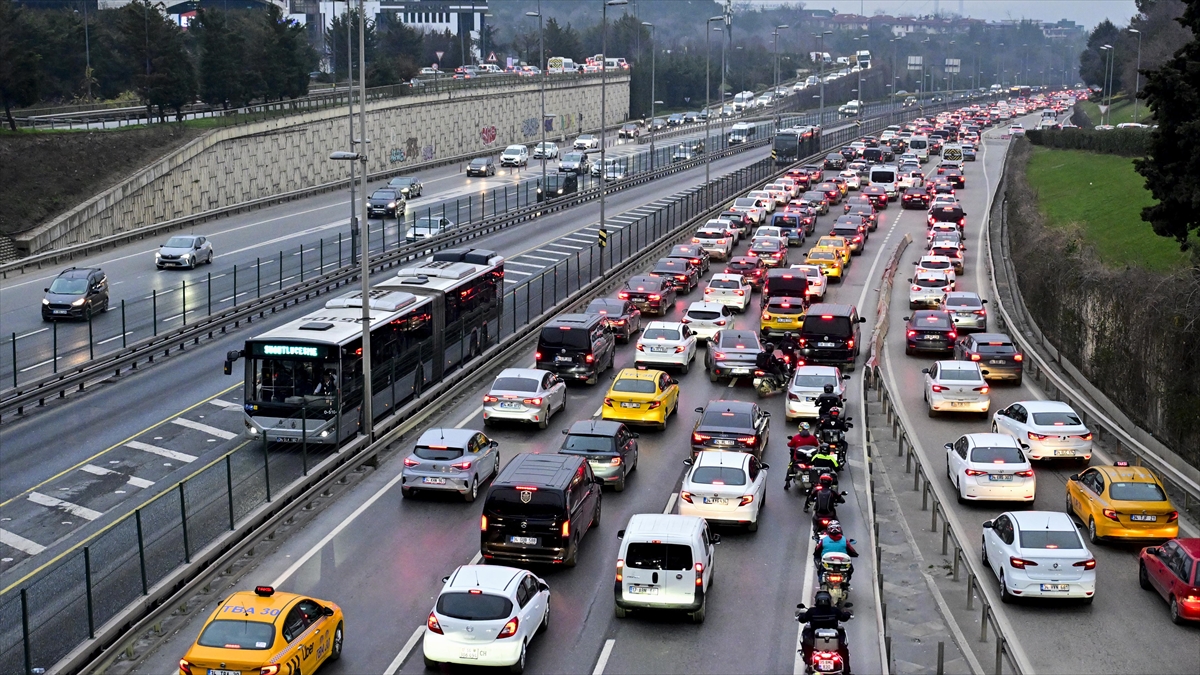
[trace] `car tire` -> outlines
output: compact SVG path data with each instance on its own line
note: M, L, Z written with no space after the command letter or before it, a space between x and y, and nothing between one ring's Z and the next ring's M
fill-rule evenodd
M477 476L472 479L471 486L464 495L464 501L468 503L473 503L478 495L478 478Z
M1153 587L1148 577L1148 573L1143 562L1139 562L1139 584L1142 589L1147 590L1153 590Z
M569 568L574 568L577 564L577 548L571 548L569 554L563 559L563 566ZM570 543L567 544L570 548Z
M1172 596L1169 601L1169 611L1172 622L1177 625L1185 625L1187 622L1181 615L1176 597Z
M961 486L961 479L956 482L955 486L956 492L956 498L958 503L963 504L967 502L963 494Z
M408 487L401 487L401 493L403 498L409 499L413 498L416 494L416 490L412 488Z
M689 617L692 623L697 624L703 624L705 620L707 599L706 596L702 601L701 606L695 611L690 613Z
M715 371L716 370L709 370L708 375L710 382L714 382L714 383L719 381L719 377Z
M1005 577L1002 571L1000 575L999 582L1001 601L1006 604L1010 604L1014 602L1016 598L1008 590Z
M614 484L614 491L619 493L625 490L628 471L626 472L619 481Z
M436 661L432 660L425 656L423 656L424 666L426 670L433 671L439 671L442 664Z
M690 369L690 358L680 366L679 371L681 375L687 375ZM665 421L664 426L665 428Z
M334 632L330 653L326 660L331 661L336 661L340 659L342 652L344 637L344 627L340 622Z
M1095 522L1093 517L1089 517L1088 522L1088 534L1090 542L1098 545L1102 543L1102 539L1096 532Z
M524 672L526 659L527 646L527 642L522 642L521 650L517 662L513 664L509 667L509 672L518 675Z
M747 526L747 531L751 533L756 533L759 528L759 524L756 516L755 520L750 521Z
M1023 375L1018 375L1018 376L1014 381L1014 385L1018 388L1022 386L1023 380Z
M930 404L927 410L928 418L935 418L938 416L938 412Z
M549 410L547 413L541 417L537 424L538 428L542 430L547 429L549 422Z
M981 540L981 560L985 567L990 568L990 563L987 552L986 546Z

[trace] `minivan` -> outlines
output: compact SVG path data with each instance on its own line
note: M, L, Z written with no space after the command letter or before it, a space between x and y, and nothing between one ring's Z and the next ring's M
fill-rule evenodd
M552 372L565 379L582 380L589 384L597 384L600 373L612 367L615 356L616 335L602 314L565 314L553 319L542 328L535 354L535 367Z
M626 528L617 532L621 542L618 553L614 586L615 616L623 619L634 609L679 610L687 613L693 623L703 623L706 609L706 596L713 581L716 545L720 543L720 535L712 533L704 518L672 514L636 514L631 517Z
M865 323L866 319L858 315L856 308L852 305L818 303L810 306L799 338L801 351L809 362L845 364L845 370L853 370L854 364L860 350L860 331L859 324Z
M486 560L525 563L552 563L575 567L580 541L592 526L599 523L601 515L601 480L595 477L586 458L574 455L522 453L515 456L494 480L486 497L480 524L481 555Z

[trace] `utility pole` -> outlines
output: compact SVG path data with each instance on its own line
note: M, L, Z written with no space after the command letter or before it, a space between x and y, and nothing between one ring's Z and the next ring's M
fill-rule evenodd
M1130 28L1129 32L1137 34L1138 38L1137 61L1135 71L1135 79L1133 121L1136 125L1138 121L1138 94L1140 90L1140 52L1142 33L1137 29Z
M537 17L539 25L539 61L541 72L541 89L540 93L541 99L541 143L542 153L541 164L542 174L540 186L542 190L543 197L547 202L549 198L548 187L546 179L547 164L546 151L546 134L545 89L547 73L544 47L543 18L541 7L541 0L538 0L538 12L527 12L526 16Z
M354 89L353 68L354 64L351 13L351 0L346 0L346 10L345 19L347 31L347 59L348 79L347 93L349 112L349 136L351 152L355 149L356 140L354 133ZM356 198L356 162L350 162L350 209L351 261L357 260L356 255L361 238L357 213ZM364 193L366 188L364 183Z
M362 165L362 192L360 202L361 241L360 252L361 263L362 311L363 416L363 432L369 443L373 438L372 384L370 325L370 297L369 226L367 214L367 152L370 141L367 137L365 107L366 95L365 44L365 17L364 0L358 0L359 24L358 32L359 42L359 93L360 97L359 116L361 134L360 145L360 161Z
M723 23L724 16L717 16L708 18L705 25L706 37L706 88L705 143L704 150L707 155L711 141L709 129L710 129L711 107L710 82L711 80L710 73L711 52L710 41L711 33L723 31L722 26L712 27L711 24L715 22ZM707 205L710 194L709 190L710 176L710 162L705 160L705 192Z
M657 47L654 39L655 31L654 24L647 22L642 22L641 25L650 28L651 34L652 62L652 92L650 127L650 170L654 171L655 155L655 132L654 123L656 107L656 57Z
M611 5L616 6L628 4L628 0L602 0L602 49L601 72L602 76L601 87L600 155L601 162L600 179L600 211L599 232L601 237L607 238L606 221L606 199L605 195L607 178L606 153L606 99L607 67L607 7ZM601 270L603 270L603 247L601 253Z

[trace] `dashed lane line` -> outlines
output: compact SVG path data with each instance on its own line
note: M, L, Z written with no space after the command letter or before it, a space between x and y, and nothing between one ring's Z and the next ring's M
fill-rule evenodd
M129 441L124 446L134 449L143 451L185 463L189 463L194 461L199 458L197 456L168 449L137 441Z
M119 472L90 464L82 466L81 470L87 473L98 476L111 475L121 475ZM143 489L148 488L154 485L154 481L129 476L127 479L127 484Z
M10 531L0 528L0 543L20 551L28 555L33 556L40 554L45 550L45 547L35 542Z
M219 399L213 399L209 401L209 403L216 406L227 409L235 408L237 409L241 409L243 405Z
M178 417L170 421L173 423L188 428L200 431L225 440L236 438L238 434L197 422L182 417Z
M28 495L28 500L34 503L47 507L59 509L67 513L90 521L95 520L101 516L101 512L37 492L30 492Z

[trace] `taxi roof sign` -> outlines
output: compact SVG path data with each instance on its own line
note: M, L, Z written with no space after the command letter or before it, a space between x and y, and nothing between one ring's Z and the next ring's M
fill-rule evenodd
M272 586L256 586L254 590L255 594L262 597L269 597L274 594L275 590Z

